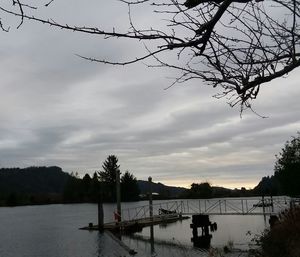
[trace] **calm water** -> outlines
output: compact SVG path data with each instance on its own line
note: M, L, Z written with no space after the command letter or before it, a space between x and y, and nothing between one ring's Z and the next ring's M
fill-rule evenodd
M65 205L29 206L24 207L0 208L0 257L89 257L112 256L128 256L121 246L117 244L107 235L96 232L92 232L80 230L78 228L86 225L90 222L97 223L97 206L93 204L69 204ZM218 230L213 233L212 246L217 247L222 247L229 241L233 241L235 247L243 249L247 248L252 237L248 235L250 230L252 235L261 232L265 227L267 223L263 216L239 216L210 216L210 220L218 223ZM193 249L191 241L192 232L190 228L191 219L169 224L166 226L158 225L154 227L155 241L155 249L159 255L170 256L176 256L170 249L178 251L174 245L184 246L190 249ZM123 237L123 241L132 248L138 250L138 256L150 256L149 232L149 228L144 228L142 232L136 234L132 237ZM112 204L104 204L105 221L111 221L113 218L113 212L116 207ZM124 208L137 206L145 204L147 202L138 202L123 205Z

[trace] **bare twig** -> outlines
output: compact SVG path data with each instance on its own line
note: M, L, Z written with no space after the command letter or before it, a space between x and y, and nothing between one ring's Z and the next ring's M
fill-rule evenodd
M151 67L163 67L178 70L178 76L170 86L179 83L183 83L193 79L199 79L212 86L221 89L215 97L226 97L230 106L240 106L241 112L246 108L252 109L251 103L259 94L261 86L273 80L284 76L300 66L300 0L271 0L267 1L235 0L181 0L118 0L128 5L129 29L123 32L114 29L107 31L94 27L70 25L28 14L26 9L30 8L33 10L37 9L22 2L24 0L6 0L11 2L13 6L11 10L0 3L0 18L1 12L22 18L18 28L27 20L43 23L56 28L99 36L109 40L122 38L131 40L142 41L142 47L146 50L145 54L139 57L134 56L125 61L104 59L100 59L78 55L86 60L114 65L126 65L152 58L157 62L153 65L147 65ZM139 29L133 20L132 13L136 5L150 5L154 14L163 14L167 23L165 29L145 28ZM173 62L162 59L161 52L168 52L178 58ZM0 27L2 31L10 30L4 27L0 19ZM280 9L280 16L273 12L274 8ZM47 0L46 7L53 3L53 0ZM145 42L151 42L151 48L146 47Z

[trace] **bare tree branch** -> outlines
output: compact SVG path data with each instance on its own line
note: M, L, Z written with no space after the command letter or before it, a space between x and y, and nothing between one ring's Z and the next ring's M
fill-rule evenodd
M215 97L226 97L230 106L240 105L241 111L247 108L252 109L251 103L259 94L261 86L273 80L284 76L300 66L300 0L255 0L161 0L118 0L128 6L129 28L126 32L113 29L109 31L94 27L70 25L50 19L38 18L38 10L33 6L25 4L24 0L5 0L12 4L11 9L0 3L0 27L2 31L9 31L2 23L1 12L21 18L18 28L28 19L61 29L100 36L110 40L122 38L142 42L141 46L145 49L145 54L139 57L134 56L125 61L100 59L78 55L86 60L115 65L126 65L142 61L151 58L156 61L157 65L149 65L149 67L156 67L174 69L178 71L178 76L170 86L198 78L208 85L219 88L220 92ZM135 6L147 5L151 7L154 14L163 15L167 23L164 29L146 28L139 29L132 19L132 14ZM177 57L176 61L168 61L168 55L161 53L168 53ZM26 11L30 9L37 12L34 16ZM49 6L54 0L48 0L44 6Z

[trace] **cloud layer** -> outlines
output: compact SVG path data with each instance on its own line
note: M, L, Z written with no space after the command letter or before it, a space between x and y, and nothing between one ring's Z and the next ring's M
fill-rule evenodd
M300 129L300 92L298 84L300 77L298 70L263 87L259 97L254 103L255 111L270 118L263 119L251 112L247 112L240 118L238 109L232 109L226 103L226 99L217 100L211 97L216 91L207 87L200 81L195 81L163 90L173 81L167 78L177 76L174 71L148 68L141 63L123 67L117 67L87 62L74 54L115 59L123 59L140 53L135 44L129 42L117 41L113 42L94 37L56 30L30 22L26 22L18 31L12 27L10 33L0 33L0 73L1 77L0 90L0 166L7 167L38 165L59 165L67 172L75 171L82 175L87 172L91 174L96 170L100 170L102 163L109 154L116 154L119 158L122 171L128 170L141 180L151 176L154 180L173 185L189 186L193 182L209 181L215 185L221 185L231 187L251 187L258 183L261 177L273 173L275 157L287 140ZM64 8L53 5L50 10L59 20L63 18L69 22L100 24L104 27L111 28L113 23L123 28L127 27L126 8L118 8L120 4L113 1L103 9L101 0L97 7L85 6L79 1L73 1L72 11L68 9L68 1ZM141 13L135 18L142 24L148 24L147 15ZM12 24L17 23L14 19L8 19ZM111 19L111 13L115 13L115 18ZM40 15L48 15L46 11ZM160 21L153 21L156 25Z

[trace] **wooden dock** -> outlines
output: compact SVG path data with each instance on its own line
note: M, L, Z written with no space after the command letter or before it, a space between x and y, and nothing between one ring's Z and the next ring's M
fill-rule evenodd
M137 219L136 220L117 222L104 223L104 228L105 230L116 231L122 231L126 233L132 233L136 232L141 231L143 227L154 225L174 222L190 218L190 217L177 214L174 214L170 215L156 215L151 218L150 217ZM89 226L81 228L81 229L86 230L99 230L98 225L89 224Z

